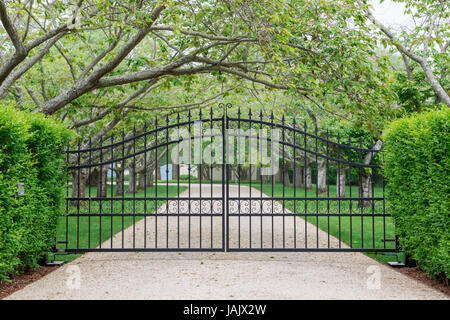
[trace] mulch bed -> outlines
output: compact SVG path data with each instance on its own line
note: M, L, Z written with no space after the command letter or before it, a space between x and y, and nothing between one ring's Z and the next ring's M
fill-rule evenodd
M401 268L395 269L398 271L410 277L423 283L428 286L440 291L449 296L450 296L450 286L442 281L443 282L433 279L431 279L425 272L421 270L417 267L403 267L405 268Z
M22 274L12 277L12 282L0 282L0 299L2 299L21 289L30 284L36 281L55 270L60 267L54 266L49 267L45 266L41 266L38 270L30 270Z

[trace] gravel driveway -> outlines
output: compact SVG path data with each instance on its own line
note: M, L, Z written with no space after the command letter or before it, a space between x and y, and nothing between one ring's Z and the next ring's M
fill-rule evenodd
M446 295L400 273L360 253L256 252L230 252L226 253L190 252L138 252L116 253L107 253L87 253L10 296L5 299L450 299ZM287 234L286 241L304 241L302 235L307 227L308 233L308 243L314 243L328 238L326 233L305 222L301 219L286 219L285 228L296 227L295 239ZM155 238L153 219L138 221L134 227L134 232L138 234L146 230L148 238ZM167 226L162 218L158 227L169 229L171 233L180 233L180 246L185 245L184 229L175 227L175 220ZM203 239L209 239L215 247L220 239L220 223L214 223L212 237L206 232ZM129 246L133 240L133 228L129 227L124 233L125 246ZM273 227L263 221L261 227L256 220L254 224L255 231ZM118 233L113 239L113 247L122 245L122 234ZM191 185L191 196L199 193L198 185ZM202 194L210 195L211 190L206 186L202 186ZM195 234L195 220L192 220L191 234ZM230 185L231 197L238 191ZM252 195L259 195L259 190L252 189ZM144 239L136 237L136 246ZM332 246L337 243L337 239L331 237ZM105 247L110 246L111 240L104 242ZM211 226L205 217L204 226ZM220 192L220 188L216 186L213 193ZM237 241L236 237L231 239L231 245ZM166 236L161 231L158 236ZM175 238L169 234L171 241ZM263 243L270 240L262 239Z

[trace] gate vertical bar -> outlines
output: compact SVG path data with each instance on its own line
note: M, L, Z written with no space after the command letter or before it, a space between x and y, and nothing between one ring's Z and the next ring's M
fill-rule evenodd
M222 248L225 252L229 250L229 215L228 217L229 209L229 154L228 135L229 121L228 117L227 110L230 105L226 104L228 105L224 105L222 120L223 159L222 160L222 202L223 200L222 211L223 216L222 219ZM226 188L226 190L223 189Z
M168 130L169 124L169 118L167 114L166 117L166 155L165 153L166 159L166 171L165 169L166 175L166 215L167 213L166 220L166 247L169 248L169 201L168 196L169 184L169 163L168 159L169 153L169 128ZM173 167L172 169L172 175L173 173Z
M358 186L358 204L360 207L361 223L361 248L364 248L364 223L363 206L359 205L361 200L362 195L361 191L362 183L362 172L363 168L361 166L360 168ZM361 152L362 146L362 137L360 137L359 144L359 146L360 150L358 151L359 155L359 161L361 164L362 160Z
M336 184L337 184L337 188L340 193L341 184L340 186L340 182L341 180L340 177L341 169L340 145L340 135L338 132L337 139L337 144L338 142L337 150L338 172L337 176L338 176ZM338 222L339 234L338 232L339 238L338 236L339 242L339 248L341 248L341 204L340 197L338 197Z
M382 179L382 191L383 199L382 204L383 222L383 239L386 239L386 213L385 208L386 210L385 203L385 179L383 174ZM386 241L383 241L383 248L386 249ZM382 160L384 164L384 153L382 153Z
M202 110L200 107L199 112L199 119L201 124L200 128L200 151L201 153L199 167L198 171L200 180L199 185L199 244L200 250L202 247L202 178L203 174L202 173L203 151L202 146L203 148L203 127L202 114Z
M349 199L350 197L349 206L349 211L350 217L349 215L350 223L350 247L353 248L353 226L352 207L352 189L351 170L351 165L349 164L348 168L349 184ZM348 162L351 163L352 162L351 153L352 148L351 144L352 142L351 140L351 136L349 136L349 140L348 145L349 143L348 154ZM344 191L345 193L345 188Z
M260 160L259 170L260 184L260 215L261 213L260 222L260 232L261 244L261 248L263 248L263 215L262 217L263 211L263 186L262 171L262 167L263 151L261 146L262 134L262 130L263 128L262 123L263 117L262 110L260 110L259 117L260 124L259 129L260 127L259 140Z
M329 166L329 131L327 128L326 135L326 157L327 175L326 179L327 179L327 227L327 247L330 248L330 197L330 187Z
M315 146L316 174L316 193L315 191L316 197L316 247L319 248L319 174L318 153L318 128L316 123L315 128Z
M66 212L65 223L66 221L65 230L65 241L66 243L65 248L68 249L69 245L69 231L68 233L69 227L69 213L70 215L69 206L69 201L71 200L68 200L69 196L69 185L70 179L68 174L66 184ZM67 146L66 155L66 163L69 164L69 152L68 152L70 147L68 142ZM72 191L73 189L73 178L72 180Z
M133 193L133 248L135 248L136 227L135 224L136 220L135 216L136 210L136 180L137 176L136 169L136 128L134 124L133 129L133 161L132 170L133 178L132 180L134 184L132 189Z
M190 137L189 144L189 152L188 173L188 214L189 212L188 221L188 248L191 248L191 169L192 155L191 157L192 149L192 137ZM188 114L188 127L189 135L192 136L191 127L191 112L189 109Z
M114 190L113 192L114 182L114 176L113 172L114 164L113 160L114 158L114 146L113 148L114 142L114 136L115 135L111 134L111 155L110 172L111 176L110 201L111 208L110 209L111 214L110 221L110 234L111 248L113 248L113 225L114 215L113 217L114 209L113 211L114 205L113 198ZM107 182L108 180L108 173L106 176Z
M249 118L249 122L248 120L249 126L249 178L249 248L252 248L252 156L251 158L252 152L252 122L251 118L252 114L250 108L248 114Z
M305 223L305 248L308 248L307 227L308 222L306 221L308 220L307 215L307 200L308 178L307 173L308 175L308 170L307 165L308 167L307 154L307 124L305 119L304 124L304 185L305 189L304 194L304 203Z
M147 152L146 150L144 153L144 248L148 247L147 246ZM147 145L147 124L145 121L144 126L144 149L147 150L148 146Z
M91 169L92 153L92 149L91 151L92 145L92 138L89 138L89 164L88 175L89 173L88 182L89 180L88 193L89 198L88 211L89 215L88 220L88 248L92 247L91 246L91 200L90 202L91 196Z
M240 215L241 209L241 199L240 201L241 195L241 164L240 162L241 152L240 148L241 144L241 115L240 106L238 109L238 144L237 148L238 152L238 202L238 209L237 207L238 213L238 248L242 247L241 246L241 219ZM246 142L244 137L244 147ZM245 157L245 152L244 154L244 159Z
M282 220L283 231L282 235L283 243L283 248L285 248L285 199L285 192L286 180L285 182L286 176L286 170L285 151L285 117L283 113L282 118L282 165L283 163L282 172L282 198L283 196L282 205L282 215L283 213Z
M80 203L81 199L80 194L81 170L82 170L80 167L80 160L81 156L80 152L80 139L78 139L78 145L77 164L78 165L77 172L77 199L78 197L77 206L77 250L79 247L79 233L80 235L79 227L80 207Z
M177 211L178 215L177 220L177 247L180 248L180 215L179 217L180 211L180 171L181 173L179 156L180 152L179 145L179 141L177 143L177 156L176 158L178 163L176 164L177 172ZM177 113L177 136L178 140L180 139L180 133L179 135L180 125L180 113Z
M122 230L121 234L122 240L122 250L124 247L124 231L125 219L124 215L125 211L125 199L124 201L125 193L125 132L123 128L122 133L122 143L121 141L122 147L122 168L121 172L122 176L122 182L121 180L122 186L122 192L121 196L122 200L121 205L122 203L121 209L122 217Z
M158 120L159 119L155 118L155 175L154 173L155 179L155 186L154 184L155 192L155 210L155 249L158 248L158 195L158 170L160 170L159 166L158 157Z
M102 148L103 142L103 138L101 135L100 140L99 154L100 158L99 180L100 182L98 186L97 184L97 196L101 196L99 198L99 246L101 249L102 245L102 210L102 201L101 197L102 193L102 186L103 184L102 179L103 173L102 175L103 168L102 164L103 160L103 155Z
M274 156L274 144L279 142L275 142L274 139L273 133L274 129L274 115L272 110L270 118L271 120L271 124L270 126L272 131L271 134L271 162L272 160L271 169L271 197L272 195L271 203L271 214L272 240L272 248L274 248L274 199L273 201L274 193L274 175L279 173L274 173L274 161L278 161L279 163L279 159L275 159ZM279 170L279 165L277 165L277 169Z
M212 216L213 212L213 159L212 152L213 148L213 110L211 106L210 109L210 147L211 145L210 152L210 203L210 215L211 213L210 221L210 225L211 231L210 235L211 239L211 248L213 248L214 247L213 242L213 221L214 217Z
M371 174L370 183L369 187L371 188L371 197L372 221L372 248L376 249L374 248L376 247L375 240L375 210L374 189L374 176L375 168L370 168ZM371 148L370 146L371 152L371 157L372 161L371 161L367 164L371 164L374 163L374 152L373 154L374 142L372 137L371 142Z
M296 158L296 151L297 147L296 142L296 119L294 114L293 123L293 144L294 148L293 149L293 179L294 195L293 208L294 212L293 213L294 233L294 248L298 247L297 246L296 235L296 221L297 223L296 216L296 196L296 187L297 189L296 182L296 173L297 169Z

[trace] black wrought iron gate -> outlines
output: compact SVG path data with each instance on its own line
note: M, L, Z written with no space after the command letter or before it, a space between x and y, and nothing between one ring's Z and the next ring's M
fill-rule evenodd
M379 145L361 136L359 141L343 140L337 135L335 141L329 131L308 130L307 123L259 112L243 115L239 109L233 110L230 105L222 105L206 113L198 109L165 117L118 136L101 137L78 143L75 149L67 150L67 162L70 175L67 182L66 215L61 219L57 241L59 249L68 252L105 251L336 251L395 252L393 224L385 206L383 177L379 173Z

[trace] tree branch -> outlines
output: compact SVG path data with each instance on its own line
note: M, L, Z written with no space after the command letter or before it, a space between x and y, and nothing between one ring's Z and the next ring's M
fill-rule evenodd
M98 82L102 77L116 68L120 63L142 40L150 31L152 25L165 7L163 6L159 6L155 8L150 16L150 20L145 27L141 28L133 37L122 46L114 58L96 70L90 75L85 78L78 81L70 88L44 104L37 110L46 114L53 114L71 101L77 98L92 89L95 88Z
M39 50L36 54L29 59L24 62L21 66L9 74L0 85L0 98L6 94L8 90L15 82L18 79L26 72L31 68L40 60L41 60L44 55L47 54L50 49L65 33L62 33L47 42L45 46Z
M450 107L450 98L447 92L443 88L437 79L427 61L427 56L421 57L415 54L406 48L402 45L397 37L385 26L374 17L370 10L364 9L365 16L377 27L385 34L394 46L398 49L400 53L404 54L410 58L415 61L421 66L433 89L438 97ZM358 0L359 5L363 6L363 4ZM424 44L426 49L426 42L425 44Z

